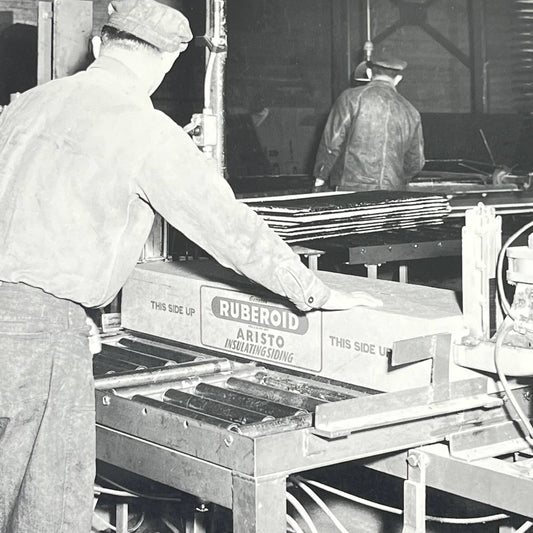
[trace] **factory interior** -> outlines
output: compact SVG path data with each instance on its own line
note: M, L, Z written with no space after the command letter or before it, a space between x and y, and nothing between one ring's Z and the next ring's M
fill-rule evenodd
M365 291L382 300L383 306L301 312L281 297L221 265L159 214L133 273L115 299L104 307L86 310L99 327L103 348L93 359L96 406L96 470L92 532L143 533L533 533L533 273L533 133L533 0L166 0L189 19L194 38L152 96L153 105L184 129L231 187L238 201L248 204L324 283L344 291ZM421 113L425 163L403 191L315 191L315 158L330 111L341 93L367 81L354 78L355 67L374 58L394 56L408 62L397 91ZM31 88L85 69L93 61L91 42L108 17L108 0L0 0L0 106L7 106Z

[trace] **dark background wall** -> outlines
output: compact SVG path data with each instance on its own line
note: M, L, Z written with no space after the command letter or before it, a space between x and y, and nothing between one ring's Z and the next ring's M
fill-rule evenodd
M307 174L311 172L316 148L329 109L334 100L349 84L351 71L363 58L363 45L367 37L366 0L227 0L228 53L226 82L227 130L227 154L230 177L272 174ZM377 53L391 54L406 59L409 65L399 89L422 113L426 136L427 154L431 157L468 157L486 161L488 157L478 130L483 128L499 163L533 165L528 148L532 136L526 120L533 109L530 98L522 89L526 81L515 73L521 43L516 42L518 19L514 0L371 0L370 5L370 34ZM10 92L27 89L35 81L32 70L36 62L37 1L31 0L0 0L0 104L5 103ZM178 62L154 97L155 105L184 126L192 113L201 111L203 74L205 60L202 48L192 44ZM189 17L196 37L204 33L205 2L201 0L174 0ZM107 15L107 0L94 0L94 31L98 32Z
M509 0L484 1L480 0L371 0L370 5L370 36L377 54L393 55L407 60L409 65L399 89L421 112L426 130L427 153L431 157L465 157L489 160L478 129L490 130L487 137L498 157L498 163L514 164L517 142L523 128L523 116L517 116L518 108L513 97L512 65L513 48L512 38L515 21L514 3ZM366 1L349 0L232 0L229 4L228 109L230 113L255 113L265 106L268 110L268 116L254 131L272 174L311 173L316 147L332 101L349 85L351 72L364 57L363 46L367 38ZM238 138L228 144L229 168L238 174L257 174L265 167L265 161L238 158ZM469 113L488 114L492 117L481 121Z

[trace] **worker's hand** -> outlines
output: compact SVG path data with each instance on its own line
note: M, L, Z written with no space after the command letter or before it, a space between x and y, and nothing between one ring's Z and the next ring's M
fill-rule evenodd
M365 292L360 291L350 292L352 293L338 291L334 289L331 289L331 294L327 301L320 307L325 310L343 310L352 308L357 306L378 307L382 307L383 303L380 299L376 298Z
M86 318L86 323L89 328L88 340L89 342L89 348L92 355L96 354L100 352L102 348L99 332L98 328L94 321L88 316Z
M315 193L323 192L328 190L328 188L327 184L324 180L320 178L316 178L314 184L312 188L312 192Z

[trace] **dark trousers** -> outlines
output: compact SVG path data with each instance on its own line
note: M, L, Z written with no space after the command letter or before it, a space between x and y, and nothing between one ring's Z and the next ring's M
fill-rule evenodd
M95 458L94 392L91 358L88 344L84 310L77 304L56 298L40 290L21 284L0 283L0 533L89 533L91 528Z

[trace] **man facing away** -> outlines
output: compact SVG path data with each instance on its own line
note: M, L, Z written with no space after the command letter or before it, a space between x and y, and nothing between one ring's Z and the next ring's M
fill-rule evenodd
M397 92L396 87L403 77L402 73L408 63L395 59L375 59L368 63L368 76L372 80L366 85L345 90L337 99L331 110L318 148L314 171L316 191L328 183L331 189L349 191L388 190L404 190L411 178L421 170L425 162L423 151L423 137L420 115L411 103Z
M192 37L187 19L178 11L152 0L113 0L110 19L102 31L101 55L86 71L28 90L0 114L0 369L0 533L88 533L91 525L95 460L94 397L91 356L84 307L102 307L113 299L133 269L152 226L154 210L212 255L217 261L291 301L300 310L349 308L355 305L380 305L374 298L364 293L344 294L325 286L251 209L236 200L230 188L185 132L164 114L154 109L150 97Z

